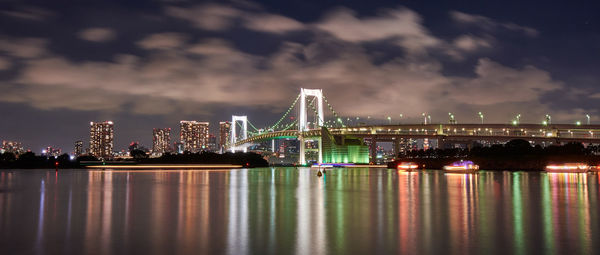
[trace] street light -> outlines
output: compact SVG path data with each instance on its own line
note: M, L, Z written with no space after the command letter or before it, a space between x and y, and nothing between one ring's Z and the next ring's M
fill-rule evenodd
M390 126L391 124L391 116L388 116L387 118L389 122Z
M581 124L581 121L576 121L575 125L576 124L578 126L582 125Z
M478 114L481 120L481 124L484 124L484 114L483 116L482 112L478 112Z
M546 114L545 119L545 121L548 125L551 124L551 116L548 114Z
M426 113L422 113L422 115L424 119L424 124L428 124L427 120Z

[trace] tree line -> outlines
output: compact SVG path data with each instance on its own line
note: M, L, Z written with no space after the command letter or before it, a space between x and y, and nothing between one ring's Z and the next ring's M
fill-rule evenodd
M134 161L140 164L227 164L242 165L246 167L264 167L268 166L268 162L260 155L255 153L229 153L219 154L211 152L201 152L197 153L185 152L182 154L171 154L167 153L157 158L149 158L147 154L140 150L132 150L131 154ZM63 169L76 168L82 168L80 161L101 161L98 158L87 155L71 159L71 156L65 153L57 157L49 157L42 155L37 155L32 152L27 152L20 154L15 154L11 152L5 152L0 155L0 168L7 169L26 169L49 168L59 168Z

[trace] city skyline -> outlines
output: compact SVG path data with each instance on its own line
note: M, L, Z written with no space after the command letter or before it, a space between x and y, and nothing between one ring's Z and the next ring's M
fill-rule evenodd
M490 4L461 3L428 5L424 3L385 1L370 3L350 1L339 4L304 1L281 3L235 1L191 3L95 3L93 8L82 4L60 5L24 1L1 4L0 20L3 29L0 39L0 115L4 116L0 129L0 140L17 141L37 153L50 145L71 152L76 140L87 140L86 122L111 119L115 122L115 148L124 148L132 140L151 146L150 129L157 127L177 128L176 123L184 118L212 122L210 133L218 134L217 122L228 120L230 115L247 115L255 124L267 126L284 111L300 87L320 88L341 115L382 120L389 116L395 121L401 113L406 121L417 123L425 111L435 122L444 122L447 112L454 113L459 123L479 121L478 112L484 112L486 122L506 123L520 113L522 123L540 123L546 114L552 115L553 121L565 123L586 122L585 114L592 115L591 123L600 121L597 105L600 98L599 77L594 68L600 64L597 46L599 21L597 3L582 3L569 5L507 2ZM107 12L113 13L111 21L104 18ZM37 123L45 123L45 129L37 129ZM550 21L539 16L556 16Z

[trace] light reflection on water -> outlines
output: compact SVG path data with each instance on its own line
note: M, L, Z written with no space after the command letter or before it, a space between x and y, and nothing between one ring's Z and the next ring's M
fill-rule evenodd
M226 171L101 171L65 170L58 173L44 170L0 171L0 248L8 254L102 254L128 253L151 254L363 254L379 253L470 254L588 254L600 249L600 244L592 241L600 238L599 210L600 178L598 174L559 174L481 171L477 174L445 174L441 171L401 172L384 169L331 169L320 179L314 170L306 168L264 168Z

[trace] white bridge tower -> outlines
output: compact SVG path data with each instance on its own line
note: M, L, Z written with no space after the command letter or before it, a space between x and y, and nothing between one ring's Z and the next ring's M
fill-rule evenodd
M231 126L230 131L230 146L231 152L235 152L237 150L244 150L242 151L247 152L247 147L246 147L242 145L242 148L237 148L235 144L236 143L238 139L236 129L237 131L237 122L241 122L241 128L242 126L241 133L241 139L244 140L248 138L247 135L247 116L237 116L233 115L232 118Z
M308 97L314 97L317 101L317 115L316 128L321 128L324 124L323 101L323 94L321 89L309 89L301 88L300 97L299 117L298 122L298 133L299 131L298 139L300 143L300 147L299 164L302 165L306 164L305 153L305 141L303 136L303 132L310 130L310 126L308 125L307 114L307 106L306 102ZM318 163L322 163L322 139L318 138L318 147L319 152L318 159Z

